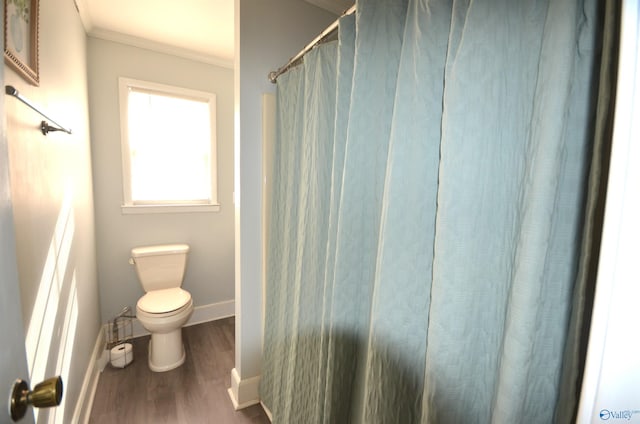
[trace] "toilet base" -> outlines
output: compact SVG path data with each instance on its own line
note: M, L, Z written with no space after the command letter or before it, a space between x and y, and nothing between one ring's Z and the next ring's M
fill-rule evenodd
M178 367L184 363L186 355L182 341L181 327L169 333L152 333L148 348L148 364L151 371L158 372L162 372L169 371Z

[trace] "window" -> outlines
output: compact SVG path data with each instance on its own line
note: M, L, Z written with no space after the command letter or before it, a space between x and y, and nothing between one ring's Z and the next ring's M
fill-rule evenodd
M220 210L217 202L215 117L216 107L214 94L120 77L119 81L123 170L123 213L170 212L181 212L211 210Z

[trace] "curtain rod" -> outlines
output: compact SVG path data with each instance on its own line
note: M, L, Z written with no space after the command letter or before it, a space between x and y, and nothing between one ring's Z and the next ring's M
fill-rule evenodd
M356 9L356 5L355 4L348 9L337 19L308 44L297 54L290 59L287 63L275 71L271 71L268 75L269 82L277 83L277 78L293 66L295 62L302 58L305 54L317 45L338 27L339 20L343 17L354 13Z
M41 121L40 128L44 136L48 134L48 132L58 131L62 131L72 135L72 130L65 128L49 117L32 104L32 103L22 96L20 94L16 88L10 85L5 85L5 93L12 96L16 98L48 120L52 122L56 126L52 126L46 121Z

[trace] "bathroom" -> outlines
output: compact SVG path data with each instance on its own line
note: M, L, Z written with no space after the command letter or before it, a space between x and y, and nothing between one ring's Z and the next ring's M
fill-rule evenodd
M14 226L2 227L3 251L11 252L12 232L16 236L15 250L3 259L2 270L25 286L20 291L30 293L31 302L22 301L22 314L30 317L33 311L43 319L47 312L33 307L41 281L57 281L62 306L76 327L63 338L54 338L51 350L54 363L46 367L42 375L54 374L57 356L52 353L65 351L62 363L72 363L65 384L65 405L59 422L72 422L72 417L86 417L91 383L98 377L94 370L96 348L102 326L125 306L133 306L143 292L128 261L132 246L170 242L186 242L192 247L184 288L192 293L197 311L206 320L236 314L236 350L235 397L240 405L253 400L260 368L262 284L260 271L262 238L260 217L262 185L261 93L275 91L265 76L301 48L301 40L310 40L336 17L304 2L278 0L267 2L255 0L238 2L241 46L240 67L208 65L185 68L189 60L87 36L73 2L40 1L40 87L31 86L5 66L3 83L13 85L61 122L74 130L72 136L56 133L43 137L35 127L40 119L11 98L4 101L4 143L9 143L8 161L0 157L3 173L11 166L11 197ZM135 79L171 78L174 84L202 81L201 89L215 92L218 97L218 195L221 206L219 213L122 215L118 112L108 108L117 106L117 70L128 70ZM10 376L3 371L2 384L28 374L25 366L19 373L14 367ZM15 286L11 296L0 296L3 311L9 310L9 300L17 297ZM63 334L64 313L56 313L56 334ZM145 74L135 74L138 60L144 61ZM24 335L32 327L31 319L23 319ZM240 96L240 105L234 105L234 96ZM239 121L234 132L234 118Z
M16 320L32 338L44 321L54 322L49 353L50 360L32 380L49 377L56 372L56 362L69 363L65 377L64 410L56 413L58 422L71 422L74 416L87 416L91 387L98 377L94 370L96 348L103 326L126 306L134 307L143 292L129 259L134 246L181 242L189 244L190 250L183 288L192 293L195 309L191 320L202 322L237 314L236 285L244 284L259 307L261 303L261 281L250 281L252 269L258 267L257 257L247 253L244 265L237 264L234 222L238 201L234 207L234 96L234 67L232 54L208 63L178 52L133 46L103 37L88 37L73 1L40 0L39 8L39 86L31 85L6 65L3 84L15 86L23 96L39 106L56 121L72 130L72 135L56 132L44 136L32 126L40 122L39 116L15 99L7 97L4 108L8 161L10 174L15 240L15 261L7 260L19 277L24 320ZM119 76L159 82L215 93L217 106L217 171L219 212L128 214L122 212L122 184L117 80ZM282 2L280 13L298 15L308 24L292 29L297 36L269 48L273 56L266 67L276 67L301 45L294 40L311 39L334 19L335 15L300 0L290 12L288 2ZM244 176L247 222L258 214L260 181ZM55 287L60 313L41 302L34 307L40 286ZM254 317L248 311L245 322L248 344L260 342L259 312ZM254 151L259 140L249 139L251 129L260 125L260 117L252 113L247 120L246 148ZM250 349L244 358L244 377L255 377L256 353ZM259 242L260 235L248 222L243 234L247 246ZM255 9L254 16L262 14L260 2L243 2L243 8ZM273 91L274 87L262 77L269 71L260 69L261 90ZM11 371L11 381L17 378L29 379L25 368L22 372ZM240 265L248 269L241 274L247 283L235 282ZM74 324L69 332L65 322ZM226 4L233 12L233 1ZM81 14L83 2L77 2ZM253 162L245 168L255 169Z

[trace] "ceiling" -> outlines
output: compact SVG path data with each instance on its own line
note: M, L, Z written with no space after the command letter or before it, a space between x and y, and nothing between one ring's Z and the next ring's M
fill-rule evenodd
M124 43L228 67L233 67L234 49L234 0L75 0L86 31L91 36ZM353 0L303 0L339 15L353 4Z

